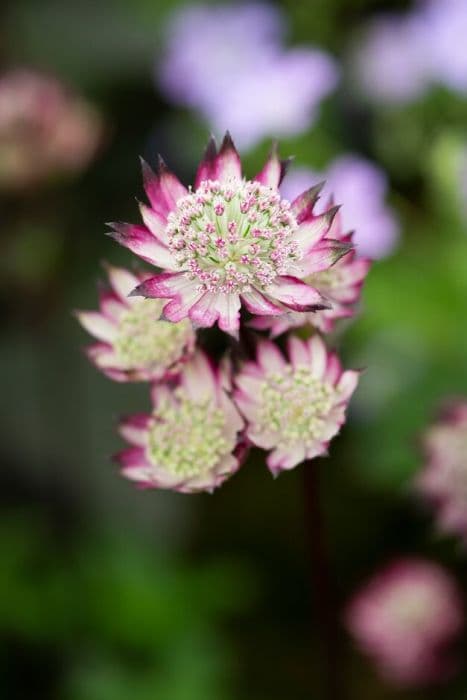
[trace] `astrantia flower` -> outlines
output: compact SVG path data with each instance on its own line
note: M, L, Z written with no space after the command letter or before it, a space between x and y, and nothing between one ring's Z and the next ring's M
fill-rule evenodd
M154 384L152 392L153 410L151 414L140 414L123 420L120 427L121 434L132 446L115 457L122 467L122 475L144 488L156 488L171 489L186 493L205 491L211 492L239 468L241 447L240 436L243 426L243 421L225 389L226 381L203 353L199 352L184 365L176 389L163 384Z
M66 172L75 172L85 167L95 153L102 136L102 126L100 117L94 109L82 99L70 94L62 84L53 78L30 70L13 70L0 77L0 187L9 189L31 186L47 178Z
M333 266L326 270L309 275L304 281L319 290L326 299L332 304L331 308L311 313L301 313L291 312L279 317L259 317L253 320L251 325L258 329L270 329L273 337L278 335L294 327L301 327L306 324L314 327L324 333L330 333L334 328L336 321L353 316L355 312L355 305L358 301L363 284L371 263L368 258L357 258L355 250L351 250L348 254L339 259ZM342 218L340 210L334 219L328 235L332 239L341 241L346 244L352 245L353 233L344 233L342 227Z
M235 402L247 421L247 436L253 444L271 451L267 459L268 468L276 475L283 470L292 468L303 461L326 453L330 441L338 432L345 419L345 414L348 402L357 385L359 372L355 371L343 371L337 355L328 351L320 336L315 336L306 342L292 336L288 340L288 361L271 341L261 340L258 345L256 362L247 362L235 379L237 390L234 395Z
M404 559L394 563L374 577L355 597L349 606L346 617L347 628L361 649L373 659L383 677L393 684L403 686L414 686L440 680L453 670L453 659L446 654L446 647L459 632L463 624L463 613L460 595L455 583L446 571L432 563L414 559Z
M416 489L431 503L435 510L440 530L447 533L459 534L467 542L467 401L459 400L448 406L442 413L439 420L428 429L423 439L423 447L426 459L424 468L416 480Z
M181 362L194 351L195 334L191 324L187 319L175 324L161 319L164 301L156 299L144 299L128 296L135 286L148 277L147 273L136 275L125 269L108 266L107 272L110 286L100 289L100 311L77 311L77 316L83 327L100 341L87 348L87 354L94 364L110 378L119 381L159 380L176 373Z
M399 239L400 227L394 211L385 201L387 195L388 185L386 174L377 165L354 154L346 154L333 161L324 173L317 173L304 168L293 169L281 187L282 195L291 200L306 187L324 180L326 184L322 192L322 197L316 208L317 212L323 211L322 202L326 202L333 196L341 205L342 224L345 231L355 231L353 238L357 255L377 259L385 257L393 252Z
M331 306L318 290L299 279L327 269L349 250L350 245L326 237L336 212L335 206L318 216L312 211L317 196L313 189L304 193L291 204L280 196L278 188L284 173L284 165L274 151L260 173L251 181L242 178L240 159L228 133L218 154L212 139L198 170L194 190L187 190L161 161L157 175L144 165L145 188L152 207L140 206L145 226L114 224L113 237L141 257L165 271L139 285L132 294L153 298L172 299L164 308L164 318L176 322L188 317L198 326L209 327L217 323L221 329L233 335L238 333L240 308L242 304L255 315L281 315L288 310L304 312L319 310Z

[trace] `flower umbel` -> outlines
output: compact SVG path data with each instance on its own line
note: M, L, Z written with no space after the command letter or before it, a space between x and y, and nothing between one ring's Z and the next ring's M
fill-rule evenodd
M113 224L113 237L138 255L165 271L138 285L132 294L153 298L171 299L164 309L164 316L169 320L176 322L188 317L198 326L209 327L217 323L221 329L233 335L238 335L240 305L255 315L282 315L289 310L304 312L328 308L330 304L315 287L304 282L302 278L328 269L352 247L347 243L326 237L338 208L332 207L318 216L313 211L317 195L314 187L291 203L280 198L278 188L285 171L285 163L280 160L274 150L262 171L251 181L242 179L240 159L228 133L218 153L212 140L199 167L194 189L188 191L161 161L156 175L144 164L145 189L152 207L142 205L141 210L145 226Z
M352 600L347 610L346 621L348 629L364 652L374 659L381 674L387 681L400 686L415 686L441 680L454 670L453 659L446 654L446 647L461 630L463 623L463 612L459 592L453 580L447 572L439 566L426 561L415 559L404 559L393 563L375 576Z
M121 435L133 446L117 454L116 458L122 467L122 475L146 488L166 488L188 493L213 490L240 467L240 442L239 435L243 427L243 421L225 389L225 379L202 352L198 352L182 369L175 389L162 384L154 385L152 392L153 414L132 416L122 421L120 428Z
M425 453L426 461L424 468L416 480L415 485L417 490L433 507L436 514L438 527L442 532L460 535L467 543L467 400L461 399L450 403L443 411L438 421L429 428L424 436L422 445Z
M338 432L345 419L346 406L358 382L358 371L343 371L337 355L328 351L320 337L316 335L306 342L292 336L288 340L288 361L271 341L259 341L256 362L247 362L235 380L237 388L234 399L247 421L247 435L252 443L267 450L272 450L267 459L268 468L275 474L285 469L291 469L304 460L325 454L330 441Z
M100 289L100 311L81 311L76 314L82 326L100 341L87 348L87 354L97 367L112 379L119 381L128 381L159 380L176 373L181 362L193 352L195 341L195 333L189 321L185 320L175 324L161 319L164 301L152 299L129 298L128 295L135 286L146 278L147 274L136 275L125 269L107 266L109 286Z

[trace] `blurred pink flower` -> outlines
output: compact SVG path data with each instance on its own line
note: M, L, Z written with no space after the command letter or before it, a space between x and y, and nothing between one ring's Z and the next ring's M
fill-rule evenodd
M115 456L122 469L122 475L144 488L172 489L184 493L206 491L211 492L238 470L243 452L241 438L243 422L237 410L227 394L226 388L229 378L220 373L201 351L184 365L175 389L164 384L154 384L152 391L153 410L151 414L141 414L128 417L121 422L120 434L132 445Z
M349 631L362 651L372 658L382 676L387 682L400 686L416 686L442 680L455 670L455 662L447 647L461 630L463 623L463 607L456 584L449 574L438 565L418 559L400 559L376 574L355 596L347 609L346 624Z
M144 163L145 191L152 206L140 205L145 226L112 224L114 239L141 257L164 271L138 285L131 295L171 299L164 309L164 318L176 322L189 317L197 327L211 327L217 323L222 331L238 336L241 305L254 315L279 316L290 310L301 312L316 311L330 306L317 289L302 280L328 269L352 247L347 243L326 238L337 208L331 208L318 215L314 213L315 196L314 189L302 194L291 203L281 198L278 188L286 169L274 150L261 172L251 180L243 179L240 158L228 133L219 151L212 139L198 169L194 189L187 190L161 160L157 175Z
M199 111L215 131L222 134L227 127L234 132L240 148L249 148L268 135L279 136L298 134L309 127L316 117L319 104L336 86L338 78L337 64L328 54L313 47L300 47L289 51L283 46L282 33L284 18L271 4L253 2L219 6L201 5L184 8L174 16L168 30L169 39L165 57L160 68L159 81L164 92L176 103L189 106Z
M424 467L415 482L416 490L431 503L435 511L438 525L441 531L446 533L459 534L467 543L467 400L461 399L450 403L442 412L439 419L425 433L422 444L426 461Z
M71 94L56 79L28 70L13 70L0 77L0 189L12 189L33 186L48 178L64 173L79 171L85 167L93 157L102 138L102 122L96 111L82 99Z
M161 319L164 304L162 300L134 298L128 296L135 287L150 275L141 273L135 274L125 269L107 266L109 285L100 288L100 311L77 311L78 319L84 328L100 341L86 348L87 355L96 366L110 378L117 381L150 381L165 379L180 370L180 363L193 353L195 342L195 333L189 321L185 320L175 324Z
M281 194L290 201L303 189L324 180L326 181L322 194L321 202L326 202L331 196L342 205L342 225L345 231L354 231L353 240L358 255L376 259L389 255L396 247L399 237L399 226L395 213L385 202L388 185L385 173L374 164L358 156L350 154L339 157L332 162L325 173L319 174L310 169L298 168L291 171L281 187ZM317 211L322 211L322 205L318 205Z
M234 400L247 422L247 436L252 443L270 452L266 463L274 475L294 467L305 460L325 454L330 441L338 432L344 422L348 402L358 383L359 373L351 370L343 371L337 355L328 351L320 336L316 335L306 342L292 335L288 339L288 359L284 357L275 344L263 339L258 344L256 362L246 362L235 379L236 390Z
M297 313L291 311L283 316L275 317L257 317L250 323L254 327L261 330L270 329L273 338L294 327L301 327L307 324L326 334L333 331L336 323L340 319L352 317L356 311L355 306L359 299L362 287L371 264L369 258L356 258L356 250L351 250L348 254L340 258L333 266L326 270L312 274L304 280L317 289L331 304L331 308L309 313ZM344 232L342 226L342 218L340 210L335 217L328 234L329 238L349 244L353 243L353 234Z

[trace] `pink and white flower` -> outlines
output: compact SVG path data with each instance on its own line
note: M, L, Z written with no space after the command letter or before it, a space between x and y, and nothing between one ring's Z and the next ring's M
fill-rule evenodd
M344 371L336 354L328 351L321 338L317 335L306 341L293 336L288 337L288 359L284 357L275 344L267 340L261 340L258 345L256 362L246 362L235 379L236 389L234 400L247 422L247 436L253 444L271 452L267 458L267 464L271 472L276 475L283 470L290 470L304 460L326 454L330 440L336 435L344 422L348 402L358 383L359 373L355 371Z
M421 443L427 462L415 482L415 488L434 508L439 529L444 533L459 534L467 543L467 400L459 399L446 406L439 419L426 432Z
M144 299L128 296L135 286L149 277L147 273L134 274L126 269L108 266L107 270L109 285L100 288L100 311L79 311L76 315L82 326L99 341L86 348L87 356L105 374L115 381L153 381L167 378L178 371L181 363L193 352L195 343L195 333L190 322L185 320L175 324L161 319L164 301L156 299Z
M244 423L236 408L227 393L228 377L212 365L205 353L199 352L184 365L175 388L162 384L154 384L152 391L153 413L132 416L123 420L120 426L120 434L132 445L115 456L122 469L122 475L144 488L172 489L184 493L205 491L212 492L239 468L244 451L241 436Z
M331 308L311 313L301 313L291 312L279 317L256 317L250 325L258 329L270 329L273 338L292 328L309 325L326 334L333 331L336 323L340 319L352 317L356 311L356 305L360 297L361 290L372 261L368 258L358 258L353 248L349 253L339 259L334 265L327 269L307 276L304 281L316 289L332 304ZM342 218L338 211L328 233L329 237L350 246L352 245L353 233L343 233Z
M255 315L278 316L289 310L300 312L316 311L331 306L319 291L302 279L328 269L351 248L349 244L326 237L338 208L333 207L317 216L313 210L317 195L314 187L291 202L282 199L278 191L286 166L274 150L260 173L252 181L242 178L240 158L230 137L227 133L218 153L212 139L198 169L194 189L188 191L161 161L156 175L144 164L145 189L151 206L141 205L144 226L113 224L113 237L145 260L165 270L137 286L132 295L171 299L164 309L164 317L175 322L189 317L197 327L210 327L217 323L222 330L236 336L239 328L241 305Z
M347 609L346 618L347 628L361 650L373 659L382 677L397 686L416 686L441 680L450 674L455 668L454 658L446 653L447 647L455 638L463 626L463 610L459 592L455 582L443 568L430 562L416 559L403 559L395 562L380 572L356 594Z

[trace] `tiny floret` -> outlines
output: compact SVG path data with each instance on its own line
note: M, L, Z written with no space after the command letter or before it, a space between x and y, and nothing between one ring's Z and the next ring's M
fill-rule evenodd
M358 371L343 371L336 355L328 351L320 337L316 335L306 342L292 336L288 340L288 361L284 358L274 344L268 341L261 341L258 347L257 362L247 362L235 380L237 388L234 397L237 404L247 421L247 435L253 444L271 451L266 462L273 474L292 468L303 461L326 453L330 441L338 432L345 419L346 406L357 384Z
M190 322L185 320L175 324L161 319L164 304L163 300L134 298L128 296L134 286L148 277L142 273L138 276L125 269L108 266L109 285L100 289L100 311L82 311L77 313L78 318L85 329L99 340L87 348L87 354L94 364L109 377L118 381L150 381L161 380L177 372L182 361L192 354L195 341L195 333Z
M143 487L172 489L186 493L202 491L212 491L240 467L240 450L243 421L224 388L224 380L203 353L199 352L182 368L176 388L160 384L154 385L152 393L153 409L152 414L132 416L122 421L120 428L121 434L133 446L117 454L116 459L121 464L123 475Z

